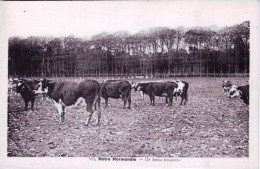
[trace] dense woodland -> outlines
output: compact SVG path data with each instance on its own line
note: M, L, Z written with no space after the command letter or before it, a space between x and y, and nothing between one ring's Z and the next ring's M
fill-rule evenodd
M13 37L9 38L8 61L9 76L26 77L34 76L49 77L59 77L80 76L84 77L91 76L117 76L128 77L137 76L160 77L187 76L236 76L240 75L247 76L249 72L249 36L250 24L248 20L243 23L228 27L221 28L215 27L200 27L188 28L180 27L173 29L165 27L160 27L154 28L134 34L123 31L112 33L102 33L94 36L88 39L78 38L72 36L55 38L53 37L36 37L32 36L27 38Z

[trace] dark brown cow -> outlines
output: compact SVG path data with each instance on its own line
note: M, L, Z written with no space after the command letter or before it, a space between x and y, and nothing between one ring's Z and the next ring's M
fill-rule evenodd
M146 83L140 83L136 90L142 91L143 93L148 95L150 99L151 105L154 106L155 96L161 96L159 97L165 96L167 101L168 100L169 100L168 105L169 106L173 105L172 104L173 96L175 88L179 87L178 86L177 84L170 82L150 82Z
M100 106L100 86L98 82L94 80L85 80L81 82L71 82L67 81L55 82L48 80L44 79L41 83L39 89L35 92L36 94L41 93L45 93L51 98L52 102L55 106L60 114L60 123L64 123L65 117L66 107L69 106L75 105L82 100L87 104L86 111L90 112L89 117L85 124L87 127L91 119L93 112L93 107L97 102ZM98 117L97 124L99 124L101 116L101 112L99 109L98 113Z
M101 84L101 97L105 99L105 107L109 106L108 105L108 99L111 98L117 99L121 98L124 102L124 109L126 106L127 101L128 103L128 107L130 110L131 102L131 85L128 81L114 80L109 80L102 83Z

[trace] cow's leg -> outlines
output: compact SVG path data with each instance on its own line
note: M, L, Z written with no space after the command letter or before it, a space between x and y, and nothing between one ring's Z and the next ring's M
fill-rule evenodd
M108 107L108 98L105 98L105 107Z
M141 96L141 99L144 100L144 92L142 91L140 92Z
M127 98L128 102L128 109L132 108L131 107L131 90Z
M152 103L153 107L155 105L154 101L155 103L155 97L152 93Z
M56 107L58 112L60 116L60 123L64 123L64 118L65 120L64 113L65 115L64 111L64 108L61 103L57 103L57 102L53 100L53 103L55 107Z
M173 95L171 91L168 91L166 95L167 102L166 105L168 102L168 107L172 105L172 103Z
M124 103L123 109L125 109L127 101L127 99L125 98L123 99Z
M172 106L173 98L173 96L171 96L170 99L170 106Z
M28 108L28 105L29 101L27 99L23 100L25 101L25 109L27 112Z
M98 126L100 124L101 114L101 109L97 111L98 118L97 123Z
M166 105L168 102L168 97L166 95L165 100Z
M128 109L131 109L131 96L129 96L128 99Z
M32 97L31 102L31 109L34 110L34 105L35 97Z
M153 106L155 106L155 96L153 94Z
M98 95L97 94L94 101L95 107L98 103L98 106L99 110L97 110L97 114L98 118L97 121L97 125L101 124L100 123L101 115L101 111L102 109L100 107L100 96ZM88 102L88 105L92 105L94 104L90 102L89 104ZM90 110L91 112L91 109Z
M89 112L90 113L88 118L85 124L87 126L88 126L94 111L93 112L92 105L92 104L87 103L87 112Z
M173 96L170 94L166 96L169 98L168 106L170 106L168 107L172 106Z
M188 94L186 92L185 97L185 98L184 104L185 106L188 101Z
M64 123L65 119L65 106L62 106L61 120L61 123Z
M151 107L153 104L153 98L151 97L154 97L150 94L149 93L150 103Z
M96 111L97 109L97 105L99 101L99 96L97 95L96 94L94 102L94 107Z
M123 109L125 109L127 101L126 97L126 93L122 93L122 95L120 96L122 99L124 103Z
M181 101L180 105L182 105L184 98L183 94L182 96L181 94Z

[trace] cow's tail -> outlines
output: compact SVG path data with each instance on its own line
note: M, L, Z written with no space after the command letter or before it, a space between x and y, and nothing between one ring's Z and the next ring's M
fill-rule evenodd
M99 90L97 92L98 98L97 103L98 101L98 108L102 107L101 106L101 87L99 85Z
M95 93L95 96L93 104L95 108L96 111L97 109L97 104L99 109L100 107L100 86L98 83L98 87Z
M185 105L188 101L188 91L189 85L190 84L186 83L184 93L185 91Z
M129 87L128 90L127 95L128 93L127 98L131 97L131 89L133 88Z

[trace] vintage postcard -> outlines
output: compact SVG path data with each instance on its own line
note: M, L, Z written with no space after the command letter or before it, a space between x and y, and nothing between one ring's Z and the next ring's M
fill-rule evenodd
M259 107L259 1L243 1L96 1L12 2L8 1L0 2L0 69L1 108L0 123L0 168L8 169L55 168L204 168L219 168L254 169L258 168L259 128Z

